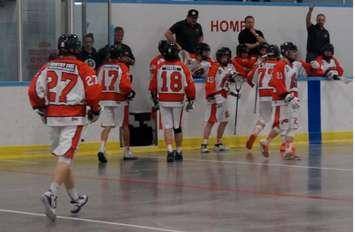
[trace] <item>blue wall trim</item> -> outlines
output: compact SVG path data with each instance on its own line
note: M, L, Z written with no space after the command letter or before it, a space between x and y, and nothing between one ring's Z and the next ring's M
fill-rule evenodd
M0 81L0 87L12 87L23 86L27 86L29 85L29 81Z
M268 6L291 7L299 7L308 8L310 3L303 3L281 2L238 2L230 0L220 1L202 1L180 0L174 0L176 1L170 0L112 0L112 3L121 3L144 4L164 4L187 5L228 5L251 6ZM333 3L325 4L320 3L315 6L318 7L329 7L348 8L352 8L352 4L343 4L345 5L335 3L331 4ZM105 3L105 1L96 0L92 0L89 2Z
M320 89L321 82L319 81L308 81L308 89L307 87L308 95L308 123L309 143L312 144L318 144L322 143L321 130L321 87Z

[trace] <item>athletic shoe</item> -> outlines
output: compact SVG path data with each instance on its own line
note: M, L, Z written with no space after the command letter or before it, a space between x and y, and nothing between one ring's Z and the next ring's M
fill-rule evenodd
M168 150L167 155L167 162L174 162L175 158L174 157L174 152L169 152Z
M98 152L98 154L97 154L99 162L103 163L107 163L107 160L104 153L102 152Z
M261 141L260 143L260 147L262 155L266 158L268 158L270 154L269 149L269 144L265 141Z
M219 152L223 152L229 150L223 145L225 144L219 143L217 144L215 144L214 147L214 151Z
M296 151L295 147L293 143L287 143L286 145L286 149L284 153L283 158L286 160L298 160L302 159L300 157L296 155Z
M50 220L54 222L56 219L56 204L57 198L51 191L47 191L41 195L41 200L44 205L45 209L45 213L46 215Z
M208 145L206 144L201 144L201 145L200 149L201 153L209 153Z
M285 152L287 143L286 142L282 142L280 146L280 153L281 153Z
M88 196L84 194L80 194L78 199L74 201L73 199L70 203L74 206L73 207L71 210L71 213L75 214L79 213L79 212L84 205L88 202Z
M175 161L183 161L183 158L182 151L179 152L175 151Z
M134 156L133 155L131 151L125 151L124 154L123 160L127 161L132 160L137 160L138 158Z

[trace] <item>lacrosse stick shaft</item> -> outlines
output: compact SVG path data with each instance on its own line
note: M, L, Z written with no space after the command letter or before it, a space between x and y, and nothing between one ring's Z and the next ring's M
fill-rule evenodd
M258 91L258 85L256 85L255 92L254 107L254 114L256 114L257 107L257 103Z
M236 135L237 125L238 110L239 106L239 98L240 98L239 94L239 90L237 90L238 95L236 101L235 117L234 124L234 135Z

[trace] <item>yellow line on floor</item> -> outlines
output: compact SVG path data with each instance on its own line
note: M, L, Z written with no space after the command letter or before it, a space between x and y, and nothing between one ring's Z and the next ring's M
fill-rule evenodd
M16 146L0 146L0 159L31 159L43 157L48 157L49 151L49 145L20 145ZM346 132L330 132L322 133L322 141L324 144L331 143L352 143L352 132ZM99 146L99 142L83 142L79 147L76 155L84 156L87 155L96 155ZM225 136L224 143L231 148L244 148L248 136ZM161 139L158 145L156 146L133 147L132 151L136 154L162 152L166 151L164 143ZM184 138L183 147L184 150L194 150L199 149L201 142L201 137L194 137L192 138ZM118 142L109 141L107 145L106 149L109 154L122 154L122 148L119 148ZM308 144L308 133L297 134L295 140L297 144ZM281 142L279 137L273 141L272 146L278 146ZM216 140L214 137L209 140L210 145L214 144ZM254 149L258 149L258 141L257 141ZM264 139L266 137L261 135L260 139Z

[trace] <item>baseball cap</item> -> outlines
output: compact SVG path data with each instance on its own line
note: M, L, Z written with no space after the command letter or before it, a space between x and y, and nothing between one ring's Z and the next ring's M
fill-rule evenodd
M198 14L199 14L197 10L195 9L191 9L188 11L188 15L187 16L195 18L198 18Z

